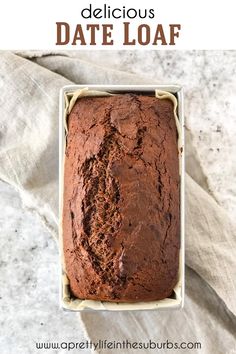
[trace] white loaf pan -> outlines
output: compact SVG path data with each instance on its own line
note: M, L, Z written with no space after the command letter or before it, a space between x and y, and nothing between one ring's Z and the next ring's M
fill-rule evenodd
M184 124L183 101L183 90L181 86L175 85L87 85L69 85L62 88L60 92L59 127L59 229L60 251L60 259L61 263L60 270L60 301L61 307L65 310L73 311L96 310L125 311L142 310L170 309L182 308L184 303L185 274L184 267L185 262L184 225L184 174L184 156L185 152L184 145ZM131 92L141 94L146 94L155 95L155 90L164 91L173 94L177 100L177 109L176 111L179 122L180 133L179 133L180 165L180 209L181 241L180 252L179 275L178 283L174 289L174 297L168 298L162 300L156 301L133 303L118 303L80 299L76 299L71 296L68 278L67 278L64 266L62 223L63 200L64 168L65 134L66 134L65 121L66 117L65 110L68 95L71 96L74 92L86 88L93 91L109 92L113 94Z

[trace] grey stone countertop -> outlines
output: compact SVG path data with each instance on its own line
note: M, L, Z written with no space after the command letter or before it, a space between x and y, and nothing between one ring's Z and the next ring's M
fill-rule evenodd
M59 307L59 263L57 245L48 232L41 224L37 217L29 211L24 210L17 192L4 182L0 182L0 247L1 251L0 264L0 321L1 325L0 348L0 354L23 353L36 353L35 342L42 341L75 341L85 340L81 326L75 313L63 312ZM78 55L83 59L113 68L138 74L149 79L155 78L164 83L175 83L182 84L185 89L185 109L188 126L191 128L204 170L207 171L211 188L216 194L220 203L231 215L235 215L236 209L236 146L235 142L236 132L236 51L200 52L191 51L187 52L127 51L90 52L81 51L80 53L71 52L71 56ZM60 353L66 351L52 351L48 350L47 353Z

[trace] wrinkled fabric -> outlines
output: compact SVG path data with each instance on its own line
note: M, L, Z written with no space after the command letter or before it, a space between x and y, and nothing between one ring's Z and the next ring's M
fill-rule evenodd
M119 313L108 313L84 312L75 317L85 329L88 337L95 341L99 339L146 341L150 339L160 342L167 339L174 342L189 341L200 341L203 349L192 351L196 353L236 353L235 339L236 325L236 286L235 281L236 237L235 226L226 213L219 205L209 190L206 176L203 172L195 150L192 144L191 132L187 128L186 133L186 212L186 297L184 310L172 310ZM79 55L72 57L67 53L24 53L24 57L10 52L0 52L0 178L14 186L19 190L25 206L34 212L57 239L58 233L58 153L59 91L62 86L74 83L79 84L145 84L145 79L80 60ZM160 83L158 78L149 83ZM112 352L104 350L100 353Z

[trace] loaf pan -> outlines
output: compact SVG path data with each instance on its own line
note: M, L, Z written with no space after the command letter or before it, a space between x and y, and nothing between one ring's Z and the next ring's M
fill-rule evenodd
M181 86L175 85L85 85L69 85L63 87L60 92L59 105L59 230L60 252L60 302L61 306L64 310L73 311L101 310L118 311L150 310L163 309L171 309L182 308L184 304L185 273L184 269L185 259L185 246L184 239L185 235L184 228L184 173L185 169L184 158L185 153L184 144L184 124L183 101L183 90ZM180 161L180 224L181 228L180 233L180 248L179 277L178 282L171 297L162 300L156 301L132 303L117 303L100 301L76 299L71 295L70 290L69 281L65 272L63 246L62 218L63 204L64 168L64 157L66 138L66 105L68 105L68 98L75 92L82 89L92 91L108 92L112 94L133 93L148 95L154 95L156 90L173 94L177 100L177 113L179 129L179 148L181 152L179 155Z

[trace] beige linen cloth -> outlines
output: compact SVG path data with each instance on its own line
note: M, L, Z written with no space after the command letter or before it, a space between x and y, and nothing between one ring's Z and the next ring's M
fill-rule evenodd
M208 190L207 180L196 157L196 152L192 146L190 132L186 129L186 167L187 171L186 180L186 296L184 310L171 310L118 313L100 312L88 312L75 315L74 320L80 320L89 338L95 341L99 339L145 341L151 340L159 342L168 340L174 342L201 341L202 349L191 351L195 353L236 353L235 335L236 331L236 276L235 261L236 237L235 226ZM16 187L21 195L25 205L37 214L55 237L57 237L58 213L58 106L59 88L70 83L87 84L142 84L147 82L133 75L98 66L79 59L79 55L73 58L64 53L26 53L25 57L9 52L0 52L0 178ZM168 350L159 350L160 353L175 352ZM130 350L126 353L144 352ZM116 352L104 350L100 353ZM157 80L149 83L162 83Z

